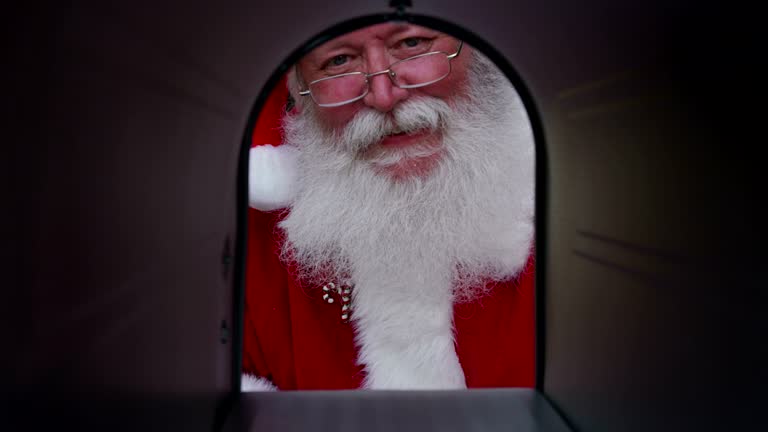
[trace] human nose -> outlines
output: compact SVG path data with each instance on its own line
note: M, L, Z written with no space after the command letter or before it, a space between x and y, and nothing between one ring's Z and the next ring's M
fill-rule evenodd
M366 105L381 112L389 112L402 100L408 97L408 91L395 86L391 78L389 69L385 69L369 74L367 78L368 80L369 90L363 100Z

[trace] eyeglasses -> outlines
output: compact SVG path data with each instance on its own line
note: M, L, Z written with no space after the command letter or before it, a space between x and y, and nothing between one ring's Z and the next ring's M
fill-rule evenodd
M350 72L323 78L309 82L307 90L301 90L298 95L305 96L311 96L312 100L320 107L336 107L348 104L361 99L369 93L369 78L385 74L389 77L394 86L405 89L419 88L433 84L447 77L451 71L451 60L459 55L464 42L460 42L456 52L451 54L441 51L430 52L403 59L391 64L388 69L372 73L360 72Z

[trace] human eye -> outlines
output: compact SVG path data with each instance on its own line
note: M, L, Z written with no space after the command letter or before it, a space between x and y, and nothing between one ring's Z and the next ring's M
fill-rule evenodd
M431 44L431 39L423 37L409 37L400 41L401 47L406 48L413 48L426 47Z
M321 69L326 70L324 71L334 72L348 68L351 64L353 60L352 56L345 54L338 54L328 59L322 64Z
M396 48L412 50L413 49L428 49L432 44L432 39L418 36L412 36L401 40L397 43Z
M393 49L396 54L401 57L416 55L427 51L431 48L433 39L424 37L414 36L407 37L400 40L394 45Z

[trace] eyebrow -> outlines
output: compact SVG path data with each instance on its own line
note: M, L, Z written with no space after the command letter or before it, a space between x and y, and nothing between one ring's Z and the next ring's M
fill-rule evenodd
M435 36L444 35L442 32L426 27L417 26L413 25L408 25L408 26L397 29L390 34L389 34L387 38L390 38L413 32L422 32L430 34Z
M347 48L355 48L355 44L348 41L330 41L325 45L321 45L310 52L328 52L340 49Z

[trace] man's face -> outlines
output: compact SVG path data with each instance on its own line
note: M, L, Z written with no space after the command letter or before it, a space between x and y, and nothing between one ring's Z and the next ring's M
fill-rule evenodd
M390 65L400 60L429 52L440 51L450 54L455 53L459 45L459 40L442 33L422 27L398 23L386 23L365 28L334 39L313 50L298 63L297 70L302 88L312 81L349 72L360 72L373 73L388 69ZM395 86L387 73L369 77L368 93L360 100L337 107L314 107L313 112L319 123L334 131L342 131L360 112L373 110L391 117L396 109L404 103L426 96L438 99L452 107L456 98L466 92L468 81L468 68L471 48L464 46L460 55L450 60L451 72L447 77L433 84L417 88L404 89ZM394 178L407 177L428 172L439 158L439 148L442 144L440 131L422 129L403 133L394 132L384 136L369 149L368 155L373 158L389 152L407 153L408 149L418 147L435 150L430 157L418 156L407 156L383 170Z
M470 299L491 280L503 280L521 269L527 260L533 234L534 147L532 133L523 105L510 83L492 62L477 51L466 51L466 45L454 61L451 74L429 86L406 90L394 87L387 76L374 75L371 93L349 105L323 109L307 96L300 100L298 112L293 111L284 118L285 144L298 149L297 192L288 216L279 224L286 236L284 255L292 260L308 283L316 279L353 280L355 284L390 297L423 292L426 299L438 292L456 292L457 298ZM320 47L298 65L298 75L290 78L293 93L300 82L345 73L345 65L357 66L369 73L376 73L400 58L415 55L402 48L427 43L423 50L453 53L458 42L431 30L387 24L352 33ZM326 88L312 95L322 102L347 101L363 94L360 84L335 93ZM400 77L413 71L397 69ZM420 129L434 137L417 136ZM405 130L412 136L394 137Z

